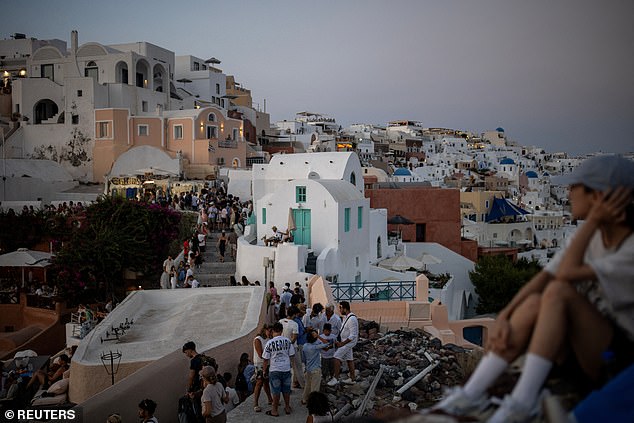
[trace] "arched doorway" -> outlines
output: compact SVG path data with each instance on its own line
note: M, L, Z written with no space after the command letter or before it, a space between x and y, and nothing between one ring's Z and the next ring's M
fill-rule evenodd
M41 99L34 107L34 114L35 124L39 124L43 121L49 119L57 114L59 110L57 105L52 100L48 99Z

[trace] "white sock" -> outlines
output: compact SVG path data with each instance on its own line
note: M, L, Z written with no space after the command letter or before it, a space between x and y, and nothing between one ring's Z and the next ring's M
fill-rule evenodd
M531 408L536 402L539 392L549 373L553 365L552 361L546 359L534 353L528 353L526 357L524 366L520 377L516 385L511 394L513 399L522 404L530 404Z
M479 363L467 382L463 388L463 392L468 396L472 398L476 398L483 394L490 386L504 371L508 366L509 363L501 357L494 353L490 352L485 355Z

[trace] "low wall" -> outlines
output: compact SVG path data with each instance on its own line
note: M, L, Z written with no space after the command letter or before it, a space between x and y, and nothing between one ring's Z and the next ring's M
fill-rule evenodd
M122 374L131 370L122 364L116 377L117 383L83 401L82 394L72 387L84 385L73 381L79 378L97 377L110 379L102 365L99 371L95 367L83 369L75 363L71 364L70 400L79 404L83 414L83 422L104 422L108 416L115 412L120 414L124 422L138 421L137 406L142 399L150 398L158 404L156 415L162 423L178 423L177 413L178 399L185 394L190 361L181 351L177 350L151 363L138 363L141 367L123 379ZM264 299L264 288L261 292L262 296L258 324L252 327L243 327L239 336L229 340L217 340L211 349L200 351L217 360L220 372L230 371L235 376L241 352L248 352L250 357L253 351L252 342L266 318L266 305Z

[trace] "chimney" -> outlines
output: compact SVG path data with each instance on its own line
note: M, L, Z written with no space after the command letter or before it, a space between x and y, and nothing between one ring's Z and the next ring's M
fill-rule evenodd
M78 31L76 30L72 30L71 33L71 51L73 55L77 55L76 54L78 47Z

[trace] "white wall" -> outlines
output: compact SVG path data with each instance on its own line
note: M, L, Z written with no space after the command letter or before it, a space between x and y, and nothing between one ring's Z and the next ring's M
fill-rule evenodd
M252 195L251 189L252 185L252 170L233 169L229 169L228 174L229 182L227 188L229 194L239 197L241 201L252 200Z

